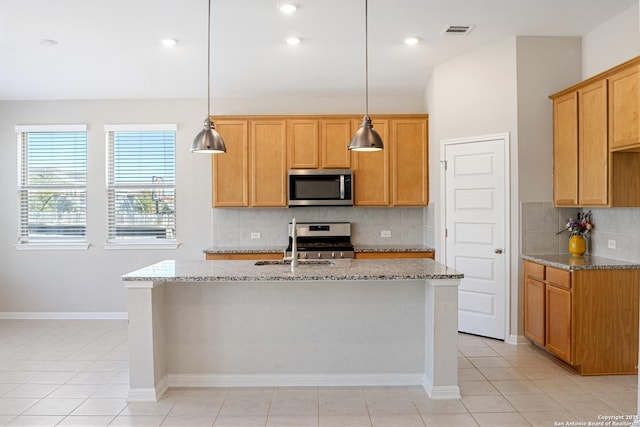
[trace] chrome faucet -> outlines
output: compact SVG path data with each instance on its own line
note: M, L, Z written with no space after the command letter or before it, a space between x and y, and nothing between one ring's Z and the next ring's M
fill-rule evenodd
M297 243L297 229L296 220L294 216L291 223L292 230L291 228L292 249L290 257L284 257L284 260L291 260L291 270L293 273L295 268L298 264Z

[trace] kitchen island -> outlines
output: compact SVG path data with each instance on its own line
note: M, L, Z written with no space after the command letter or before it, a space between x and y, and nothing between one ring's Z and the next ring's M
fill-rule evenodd
M130 362L130 381L129 400L157 400L168 387L239 386L325 386L422 385L432 399L456 399L460 397L457 379L457 295L461 274L429 259L394 259L390 260L350 260L302 261L294 270L282 261L163 261L122 276L128 299Z

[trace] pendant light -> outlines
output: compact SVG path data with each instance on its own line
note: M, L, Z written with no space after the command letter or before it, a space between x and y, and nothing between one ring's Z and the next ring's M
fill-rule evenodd
M358 151L379 151L383 149L383 143L381 137L374 129L370 118L368 114L368 9L367 0L365 0L365 90L365 115L363 118L361 126L354 135L348 147L349 150Z
M222 153L226 153L226 148L223 139L215 129L215 125L210 118L210 95L211 41L211 0L208 0L208 33L207 56L207 62L208 66L207 71L207 90L208 112L201 131L195 137L191 147L191 153L208 153L213 154Z

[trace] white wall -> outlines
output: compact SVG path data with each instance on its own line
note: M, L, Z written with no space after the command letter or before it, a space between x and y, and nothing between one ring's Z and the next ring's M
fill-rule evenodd
M50 316L46 313L73 313L80 318L86 313L120 315L126 311L125 295L120 275L163 259L203 259L202 249L212 246L214 216L211 207L210 156L190 154L188 149L206 114L207 100L197 100L102 100L80 101L0 101L0 172L3 205L0 211L0 258L4 262L0 274L0 317L21 316ZM104 125L122 123L177 123L177 230L180 247L176 250L106 250L105 153ZM66 124L84 123L88 125L88 239L91 246L87 251L17 251L14 246L17 241L18 210L17 203L17 137L14 130L16 124ZM213 101L213 114L315 114L364 113L364 97L344 98L221 99ZM424 107L422 97L404 98L381 98L371 97L370 112L399 113L421 113ZM407 224L422 223L421 212L407 212ZM384 215L384 210L369 212L374 216Z
M583 38L582 73L582 80L597 74L640 54L640 5L634 5L628 9L587 34Z
M150 263L167 258L193 258L201 256L201 249L210 243L211 228L210 189L210 161L208 157L191 155L189 149L193 137L197 132L206 113L206 106L203 102L167 100L139 101L128 100L124 101L78 101L0 102L0 172L3 184L3 207L0 213L0 256L3 262L0 291L0 312L126 312L125 297L120 275ZM108 251L103 248L106 237L105 165L105 142L104 125L116 123L177 123L177 209L178 215L177 232L181 245L178 250ZM90 247L88 251L17 251L14 246L17 241L17 138L13 128L17 124L61 124L65 123L86 123L88 127L88 196L87 230Z
M520 203L524 200L552 200L552 125L551 104L548 95L565 87L580 79L580 39L561 37L518 37L481 47L437 67L433 73L427 94L427 103L430 116L430 193L436 195L430 199L438 205L441 179L439 162L441 141L445 139L509 132L510 136L511 197L510 214L511 248L509 262L511 270L510 283L511 308L510 329L514 335L523 329L518 316L522 303L520 275ZM440 206L434 209L436 231L441 229ZM444 253L436 236L436 255L443 261Z
M535 201L553 201L553 150L552 103L548 96L580 80L581 72L581 39L577 37L517 37L517 105L518 127L518 198L520 202Z
M442 230L439 205L441 180L440 149L442 140L507 132L511 134L512 147L517 146L517 117L516 38L512 38L480 47L443 64L436 66L432 75L426 96L430 122L429 137L430 199L434 204L434 230ZM442 260L439 242L439 236L435 236L436 256Z

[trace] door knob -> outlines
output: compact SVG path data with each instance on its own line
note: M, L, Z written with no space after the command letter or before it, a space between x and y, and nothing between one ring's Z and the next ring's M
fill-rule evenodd
M502 254L503 253L503 249L501 248L496 248L495 250L494 248L494 253L498 254Z

